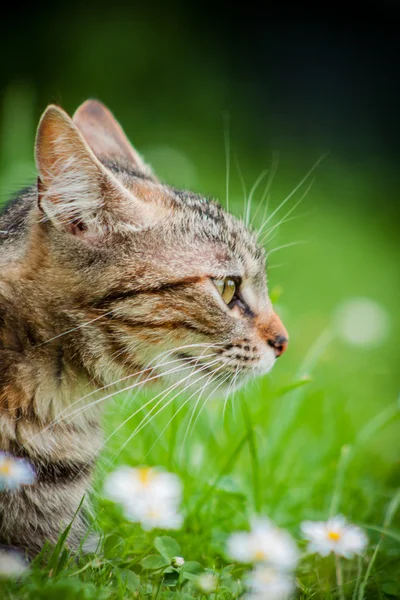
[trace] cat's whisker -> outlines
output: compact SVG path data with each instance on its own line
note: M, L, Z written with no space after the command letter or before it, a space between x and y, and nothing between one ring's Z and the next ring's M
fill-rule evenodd
M247 200L246 206L245 217L244 221L247 227L250 223L251 211L252 201L255 193L262 180L264 179L268 172L268 169L265 170L261 172L261 173L256 180L251 189Z
M188 368L193 368L193 365L181 366L183 365L178 365L178 366L170 370L158 374L148 378L143 381L136 382L120 390L116 390L105 396L99 399L95 400L87 405L67 414L62 420L70 420L71 418L75 418L87 410L112 397L120 394L124 392L129 391L138 386L172 374ZM181 359L178 359L179 362L182 362ZM60 422L57 420L57 424Z
M226 210L229 211L229 198L230 176L230 124L229 115L226 111L223 116L224 126L224 143L225 149L226 171Z
M222 413L223 419L223 424L225 420L225 415L230 392L230 391L234 385L238 377L240 366L239 368L239 364L236 368L236 371L232 380L228 387L228 388L224 402L223 409L223 415Z
M232 408L232 412L234 420L235 422L236 420L235 400L236 399L235 394L236 396L237 388L235 387L233 387L231 399ZM241 368L237 376L239 376L242 369ZM237 378L235 381L235 385L236 383L236 382Z
M265 244L269 237L271 233L281 226L285 222L287 221L288 217L292 214L305 198L312 187L315 180L313 178L300 198L287 212L285 216L268 230L264 234L261 239L261 244ZM258 235L259 235L261 230L259 230Z
M224 377L223 378L221 382L215 387L213 389L204 401L195 419L192 426L192 432L195 428L196 424L198 420L208 401L213 394L231 377L231 372Z
M53 341L80 329L84 328L93 323L101 319L122 309L124 307L117 307L105 313L104 313L93 319L77 326L66 331L56 335L49 339L37 345L36 347L39 348Z
M302 245L306 244L306 241L292 241L294 242L287 243L280 246L274 248L270 250L268 250L268 256L283 249L296 246Z
M193 372L184 378L172 384L152 398L142 406L138 408L135 412L131 414L116 428L112 432L102 443L99 448L97 448L95 452L84 464L76 476L76 479L85 467L92 459L96 455L103 449L111 438L133 418L158 398L162 396L160 400L156 404L145 416L132 435L136 435L138 427L144 428L142 427L148 424L145 422L151 414L168 395L172 391L181 385L183 381L184 381L193 375ZM179 391L172 400L178 395L186 390L188 386L187 385L184 389ZM110 466L114 463L114 456L109 462ZM129 443L130 439L129 437L126 443ZM119 450L122 451L124 446ZM204 367L208 367L207 363ZM195 367L191 366L192 370ZM198 372L205 369L200 369ZM153 419L151 418L148 423Z
M210 354L203 354L214 346L217 347L216 345L212 344L208 344L204 349L202 353L197 356L194 356L190 359L186 359L186 361L197 365L198 361L214 356L217 356L218 353L215 352ZM176 361L182 359L180 358L171 361L165 362L161 362L151 368L155 370L162 366L163 367ZM162 354L166 357L171 354L180 350L183 347L179 347ZM141 389L137 388L134 392L134 395L137 396ZM127 405L127 400L124 400L123 406ZM160 358L161 354L154 359L155 360ZM128 397L133 393L129 392ZM191 346L195 346L193 343ZM146 383L146 379L145 381L142 383Z
M307 181L309 177L315 170L324 159L326 158L327 154L324 154L317 160L311 168L301 180L295 187L282 201L277 207L269 216L264 222L261 226L258 231L258 237L264 228L270 221L286 204L293 196L303 185Z
M183 390L179 390L175 395L154 414L151 413L164 401L168 394L170 389L166 395L165 393L162 397L145 417L128 438L125 443L121 446L120 450L113 456L112 463L113 463L126 446L138 433L154 419L157 415L168 407L171 403L179 394L183 394L187 389L205 377L210 376L207 374L200 377L200 378L190 382L185 386ZM195 376L204 369L209 368L210 364L208 364L195 372ZM188 378L194 376L191 374L179 382L180 383L175 386L179 385ZM221 370L225 365L221 365Z
M191 412L188 425L181 445L180 458L182 455L183 449L189 433L192 421L198 405L207 386L209 380L207 380L203 385L201 390L200 391L194 407L192 411ZM214 369L210 377L211 378L215 375L215 370Z
M35 437L41 435L56 424L58 425L63 421L68 420L70 421L89 409L110 398L116 395L127 391L149 382L171 374L180 370L191 368L193 365L184 366L180 365L168 371L153 376L143 381L136 382L120 390L114 391L107 395L95 400L92 402L71 412L68 412L71 406L84 398L80 398L60 413L57 418L53 420L50 424L40 431ZM170 363L181 362L183 361L180 359L175 359L174 361L170 361ZM85 397L87 397L96 392L92 392Z
M239 179L241 184L243 195L243 216L242 218L243 220L246 212L247 198L247 190L246 185L242 171L237 156L235 156L235 162L238 173Z
M262 222L264 222L266 218L269 203L270 195L270 190L272 186L275 176L279 166L279 153L275 152L273 154L271 167L269 171L269 176L265 186L264 191L256 210L251 220L251 224L252 226L258 214L260 207L264 205L263 216L262 217ZM265 199L266 200L265 205L264 203Z
M144 408L148 406L148 404L152 402L156 399L163 394L167 394L174 389L182 384L183 380L184 381L193 375L191 372L188 376L172 384L167 388L163 390L143 406L139 408L136 412L128 416L128 418L124 420L124 422L119 425L107 438L104 442L102 447L107 443L112 436L116 433L139 412ZM190 365L191 369L195 369L196 363L194 365ZM206 363L205 367L209 367L209 363ZM219 362L214 360L211 364L214 362ZM197 361L198 363L199 357Z
M153 449L164 433L168 428L172 422L179 413L198 392L198 390L195 390L181 405L175 412L161 432L145 456L144 459L150 454ZM214 375L217 370L214 369L212 373L209 376L202 388L202 393L207 386L214 376Z
M166 366L181 361L181 358L177 358L171 361L159 363L153 366L151 362L158 360L162 357L179 351L183 349L199 347L204 347L208 349L212 347L218 347L218 344L202 344L193 344L177 347L159 354L150 362L148 366L137 372L125 376L92 391L76 400L58 414L56 418L51 421L38 435L40 435L59 422L63 414L67 413L74 405L102 391L118 384L130 378L139 376L151 370L155 370L161 366ZM148 379L139 383L147 383ZM121 392L126 390L120 390Z
M183 451L183 445L187 438L190 434L190 432L194 430L196 424L199 416L201 412L206 404L208 400L217 388L214 388L205 400L199 412L191 426L191 430L189 426L188 427L186 434L181 446L181 454ZM190 422L193 418L197 409L197 407L200 401L200 397L194 408L191 415ZM222 382L223 383L227 380L228 380L231 375L230 373L225 376L227 377L225 377L223 373L222 375L224 378ZM218 374L217 376L217 380L219 378Z

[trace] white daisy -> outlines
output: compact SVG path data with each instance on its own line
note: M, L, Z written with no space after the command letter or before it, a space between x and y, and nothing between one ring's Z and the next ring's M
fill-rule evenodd
M131 521L140 523L144 530L149 530L157 528L164 529L178 529L182 526L183 518L176 505L162 498L152 497L141 498L137 497L128 503L124 501L123 505L126 517Z
M232 534L228 540L228 554L235 560L245 563L255 563L259 562L268 564L279 569L287 570L291 570L295 568L299 557L299 553L295 542L289 533L275 526L269 519L263 518L252 519L250 532L239 532Z
M5 490L11 490L11 491L19 489L23 485L29 485L33 483L35 479L35 475L32 466L24 459L15 457L7 453L0 452L0 491Z
M245 596L245 600L287 600L290 596L294 589L293 578L284 573L277 571L272 568L262 565L257 565L254 570L247 575L246 581L249 592Z
M305 538L309 541L308 551L318 553L323 556L326 556L332 552L339 556L350 558L357 554L362 554L366 547L368 542L367 537L363 530L356 526L347 523L345 517L338 515L325 522L320 522L306 521L301 524L301 529Z
M20 554L10 551L0 550L0 578L16 578L23 574L29 570L28 566Z
M209 593L214 592L216 588L218 583L218 578L212 573L207 572L198 576L197 580L197 584L200 589L205 593Z
M104 485L104 489L105 493L110 499L121 503L130 502L137 497L148 498L156 498L178 503L180 502L182 494L182 487L179 478L174 474L159 470L155 468L147 467L132 468L128 467L121 467L109 475Z
M105 495L112 500L121 504L128 519L141 524L144 529L149 530L154 528L171 529L178 529L182 524L183 519L178 510L182 495L182 488L180 480L176 475L153 468L143 467L139 468L121 467L107 478L104 487Z

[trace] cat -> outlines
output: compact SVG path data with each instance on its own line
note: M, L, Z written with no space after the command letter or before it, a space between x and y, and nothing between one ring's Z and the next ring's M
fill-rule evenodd
M39 552L45 542L55 543L61 531L69 524L90 486L93 465L102 440L100 423L102 400L111 395L113 381L129 385L136 381L161 380L164 385L184 379L190 389L217 386L226 391L231 386L237 387L248 377L268 372L287 346L288 334L272 307L267 291L265 253L253 232L214 201L162 184L134 148L109 110L95 99L81 105L72 119L60 108L51 104L42 115L37 131L35 154L38 175L37 184L20 192L0 213L0 451L29 460L36 473L36 482L19 490L0 492L0 544L25 550L31 556ZM74 519L67 541L71 548L78 547L86 528L84 506Z

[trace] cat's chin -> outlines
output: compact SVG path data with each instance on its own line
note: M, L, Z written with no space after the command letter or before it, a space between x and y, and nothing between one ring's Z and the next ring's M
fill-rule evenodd
M253 372L254 376L261 376L269 373L272 369L276 361L276 356L275 352L272 347L267 347L264 351L261 359L259 363L253 368Z

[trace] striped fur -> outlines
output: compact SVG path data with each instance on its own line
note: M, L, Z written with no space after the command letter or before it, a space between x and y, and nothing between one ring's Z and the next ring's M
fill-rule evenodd
M0 214L0 449L30 459L38 475L34 486L0 496L0 542L25 549L34 555L47 539L54 543L62 529L68 524L89 487L93 463L103 440L99 424L104 400L120 387L158 380L169 386L184 378L194 390L203 386L191 365L203 369L210 389L225 380L224 388L270 370L278 354L276 341L288 337L268 298L265 273L265 255L252 232L213 201L187 191L180 191L160 183L130 144L109 111L96 101L87 101L77 112L73 121L58 107L48 107L39 125L36 147L38 184L20 193ZM228 307L211 280L235 277L239 293ZM85 530L84 516L76 517L69 539L70 546L77 546Z

